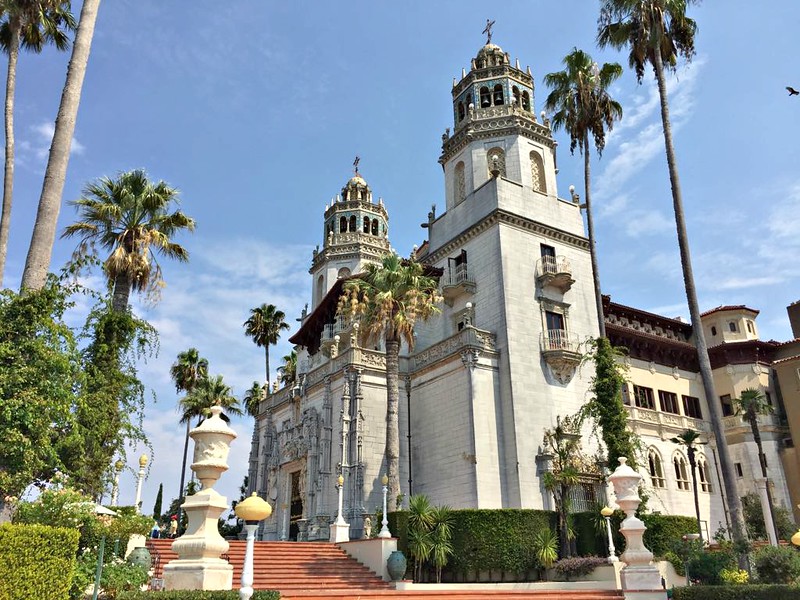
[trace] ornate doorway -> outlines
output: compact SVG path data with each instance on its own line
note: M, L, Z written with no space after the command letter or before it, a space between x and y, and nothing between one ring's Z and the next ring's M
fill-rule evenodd
M298 522L303 516L303 501L300 482L301 475L301 471L295 471L290 474L290 486L291 491L290 500L290 518L289 539L297 542L299 529Z

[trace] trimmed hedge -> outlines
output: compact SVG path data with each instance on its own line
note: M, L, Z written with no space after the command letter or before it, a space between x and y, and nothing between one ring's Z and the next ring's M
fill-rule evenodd
M117 596L118 600L239 600L239 590L227 591L206 591L172 590L174 591L144 592L140 591L130 592L122 592ZM279 600L281 596L279 592L275 591L255 591L252 596L252 600Z
M0 528L0 600L67 600L80 536L79 531L63 528L57 528L41 525L20 525L2 524Z
M695 517L685 516L665 515L658 513L648 513L640 517L647 528L644 537L644 544L657 557L663 557L667 552L672 550L676 542L680 541L683 535L691 533L697 533L697 521Z
M697 586L674 588L672 600L800 600L800 587L786 585L734 585L730 586Z

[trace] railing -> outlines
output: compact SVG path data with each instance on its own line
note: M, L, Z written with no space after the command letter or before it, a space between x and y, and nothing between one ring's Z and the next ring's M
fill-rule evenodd
M704 432L710 431L710 424L706 421L683 415L670 413L633 406L626 405L626 410L630 421L652 424L654 426L670 428L675 431L681 431L690 430Z
M732 416L723 417L723 429L732 429L742 427L746 428L749 431L751 427L750 423L744 421L740 415L730 415ZM776 427L780 426L780 421L777 415L771 414L767 415L757 415L757 423L760 428L767 427Z
M554 275L563 274L571 275L571 266L569 260L563 256L542 256L537 262L537 273L539 277L547 275L554 276Z
M445 285L458 285L462 283L474 283L473 278L469 276L468 268L466 263L462 263L455 266L456 267L448 269L448 276Z
M542 332L540 340L540 347L543 352L552 351L563 351L578 352L579 342L578 336L574 334L569 334L566 330L560 329L554 329Z
M322 336L323 341L327 340L332 341L335 337L337 335L349 330L352 323L349 319L344 319L338 318L332 323L328 323L324 325Z

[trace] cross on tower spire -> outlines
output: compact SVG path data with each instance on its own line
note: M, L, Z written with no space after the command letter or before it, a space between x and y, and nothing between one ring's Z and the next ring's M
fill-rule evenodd
M358 166L360 161L360 158L357 154L353 162L354 172L356 175L359 174Z
M487 45L491 43L492 33L491 29L495 22L494 20L487 19L485 29L481 32L487 34Z

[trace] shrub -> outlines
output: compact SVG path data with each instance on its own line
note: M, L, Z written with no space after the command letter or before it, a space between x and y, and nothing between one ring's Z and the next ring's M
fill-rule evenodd
M79 533L75 530L37 525L13 525L5 524L0 526L0 599L5 600L65 600L68 596L78 543Z
M731 586L702 586L680 587L673 590L673 600L800 600L800 589L794 586L780 585L733 585Z
M594 571L595 568L608 564L607 559L595 556L587 556L585 557L572 557L559 560L554 565L554 570L569 581L572 577L578 577L587 575Z
M732 569L736 568L736 563L735 558L731 552L722 550L718 551L706 551L704 550L689 557L688 563L689 575L692 581L707 585L719 585L723 584L721 577L721 571L725 569Z
M720 577L724 585L732 585L747 584L749 581L749 575L747 571L738 569L722 569L720 573Z
M780 584L785 583L795 583L800 575L800 553L793 548L765 546L753 552L753 565L758 575L758 580L762 583Z
M765 526L761 502L757 494L750 493L742 498L742 506L747 530L748 538L752 540L764 540L768 539ZM778 506L773 506L773 514L780 538L788 541L797 530L791 512L786 508Z
M665 515L658 513L649 513L640 516L647 529L644 535L644 544L656 557L664 556L668 551L673 549L675 543L681 540L684 535L697 532L697 522L694 517L671 515Z
M101 580L101 587L104 591L103 598L109 600L116 600L121 592L138 590L149 581L148 568L126 562L116 558L114 561L108 564L104 565Z
M119 594L118 600L239 600L239 591L197 591L175 590L173 591L151 592L143 592L139 591L133 592L123 592ZM281 596L279 592L275 591L255 591L251 600L279 600Z

